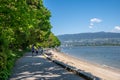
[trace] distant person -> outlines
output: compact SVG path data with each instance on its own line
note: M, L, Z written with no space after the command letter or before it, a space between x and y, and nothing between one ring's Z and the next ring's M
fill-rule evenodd
M36 55L38 55L38 49L34 50L36 51Z
M34 45L35 46L34 44L33 44L31 49L32 51L32 57L34 53L35 51Z

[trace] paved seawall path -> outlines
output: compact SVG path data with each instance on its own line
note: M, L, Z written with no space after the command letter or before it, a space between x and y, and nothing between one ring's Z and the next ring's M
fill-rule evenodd
M31 54L32 53L26 53L23 57L17 60L13 69L12 75L10 76L9 80L85 80L80 77L64 69L52 62L48 60L42 55L38 54L40 55L36 55L32 57Z

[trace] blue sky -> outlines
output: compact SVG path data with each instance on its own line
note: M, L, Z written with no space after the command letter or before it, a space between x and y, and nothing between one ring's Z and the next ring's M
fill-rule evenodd
M53 25L52 31L55 35L66 34L82 33L89 32L97 32L101 31L110 32L120 32L120 0L43 0L44 4L45 7L51 11L51 15L52 15L50 19L51 23L52 27Z

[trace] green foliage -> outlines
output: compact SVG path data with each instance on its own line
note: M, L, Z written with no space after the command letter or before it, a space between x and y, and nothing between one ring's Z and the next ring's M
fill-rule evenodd
M39 48L39 46L44 47L53 47L61 45L58 39L51 31L52 25L51 27L50 20L51 14L49 10L44 7L42 0L0 0L0 80L4 80L7 79L10 74L10 71L14 64L14 61L19 57L23 55L19 52L19 48L21 50L25 50L29 45L36 44Z
M49 37L47 43L48 41L48 46L51 47L57 47L61 44L57 37L52 33L50 33Z

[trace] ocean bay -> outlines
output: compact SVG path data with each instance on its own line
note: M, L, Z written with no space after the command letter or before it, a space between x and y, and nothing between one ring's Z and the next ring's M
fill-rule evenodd
M82 59L86 61L93 62L91 63L96 63L104 66L108 66L114 68L120 69L120 46L75 46L77 47L73 46L75 47L61 47L61 51L69 55L73 56L77 58Z

